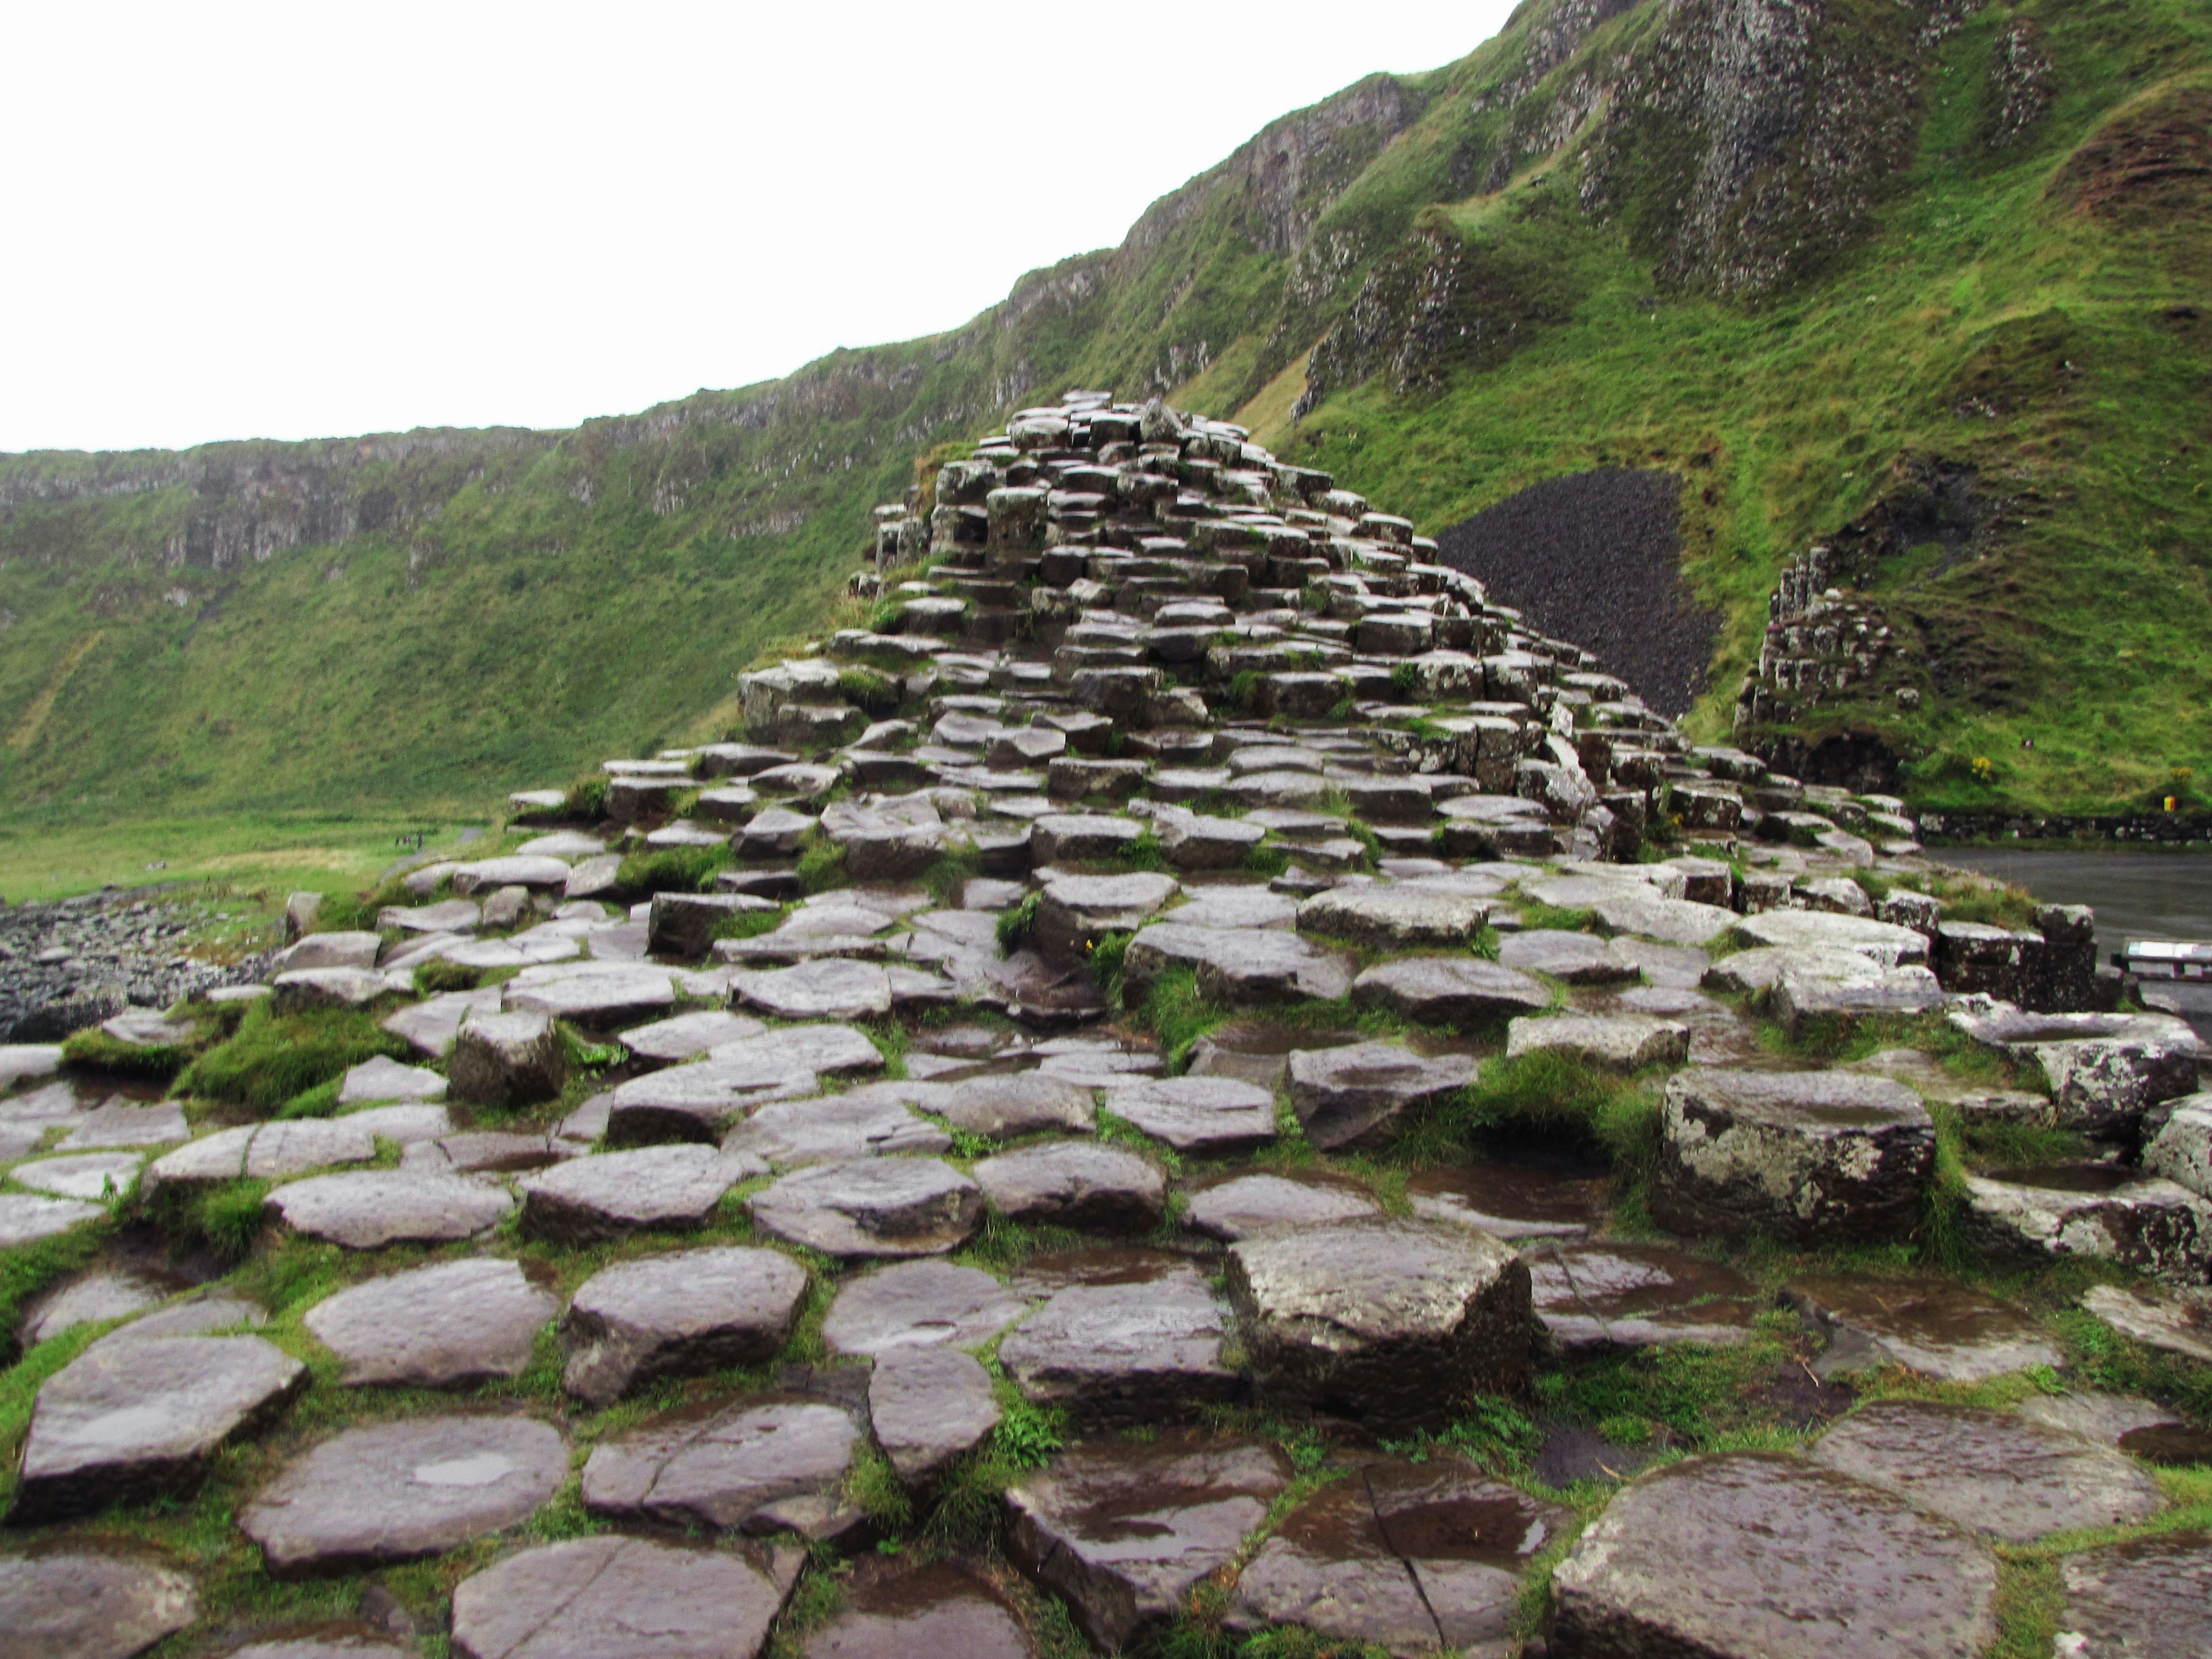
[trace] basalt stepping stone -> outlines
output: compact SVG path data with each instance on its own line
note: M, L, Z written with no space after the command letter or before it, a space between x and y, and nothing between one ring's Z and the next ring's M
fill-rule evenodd
M926 1484L953 1460L972 1450L994 1431L1001 1417L989 1375L975 1358L950 1346L906 1346L890 1348L877 1357L871 1376L868 1401L876 1439L902 1482L911 1485Z
M1080 962L1088 953L1088 947L1109 933L1131 932L1145 926L1181 889L1174 878L1154 872L1118 876L1059 876L1045 884L1036 914L1036 931L1038 948L1047 957L1061 962ZM1039 848L1036 855L1042 859L1048 856Z
M1187 892L1188 902L1164 914L1164 921L1182 927L1239 930L1287 930L1294 927L1299 908L1298 901L1260 885L1196 888Z
M2172 1534L2112 1544L2069 1558L2060 1566L2065 1601L2052 1648L2065 1659L2189 1659L2212 1651L2212 1535L2198 1531Z
M1632 981L1638 978L1638 969L1616 942L1589 934L1547 929L1531 929L1502 935L1498 943L1498 963L1524 973L1543 974L1574 985L1606 985Z
M1550 1006L1551 991L1536 981L1510 969L1473 957L1408 957L1382 963L1362 973L1353 982L1350 997L1356 1006L1385 1008L1418 1024L1458 1028L1543 1010Z
M1030 1146L981 1160L972 1167L972 1176L994 1208L1012 1219L1094 1231L1144 1233L1158 1224L1165 1206L1165 1180L1159 1169L1127 1150L1086 1142L1059 1141Z
M2010 1543L2027 1544L2053 1532L2124 1524L2145 1519L2166 1505L2157 1482L2124 1454L2011 1414L1925 1401L1888 1401L1865 1406L1825 1433L1808 1454L1815 1462L1857 1480L1893 1491L1920 1509Z
M191 1133L181 1106L173 1102L141 1107L114 1100L71 1119L71 1127L55 1149L64 1153L104 1148L161 1146L187 1140Z
M574 1145L546 1133L479 1131L453 1134L410 1145L402 1155L402 1170L475 1174L521 1173L538 1170L579 1154Z
M281 1413L308 1381L305 1366L259 1337L173 1337L94 1344L46 1381L36 1397L9 1520L15 1524L40 1523L96 1513L112 1504L187 1494L197 1488L217 1449L235 1436L253 1431Z
M2090 1163L1996 1171L1966 1177L1967 1237L1991 1257L2026 1261L2075 1254L2100 1258L2187 1285L2201 1285L2212 1273L2212 1202L2175 1182L2112 1164Z
M143 1160L137 1153L125 1152L89 1153L43 1158L16 1164L9 1177L25 1187L59 1197L104 1203L127 1195L136 1184Z
M455 1650L468 1659L757 1659L789 1587L740 1554L604 1534L532 1549L505 1559L463 1581L453 1593L453 1634Z
M2082 1295L2081 1304L2088 1311L2121 1334L2153 1348L2212 1364L2212 1295L2200 1291L2181 1291L2140 1284L2133 1286L2094 1285Z
M137 1318L99 1339L85 1351L88 1354L108 1347L159 1338L204 1335L245 1328L256 1328L266 1324L267 1313L258 1305L217 1287L208 1287Z
M1401 1113L1425 1106L1473 1081L1477 1068L1472 1058L1454 1054L1426 1059L1401 1046L1382 1042L1366 1042L1335 1048L1294 1050L1289 1059L1291 1102L1310 1141L1319 1150L1331 1152L1381 1145L1389 1139Z
M1354 975L1349 957L1325 949L1295 933L1268 928L1231 928L1187 926L1171 920L1142 928L1122 957L1125 997L1142 997L1158 976L1180 966L1194 969L1204 996L1235 1007L1266 1006L1310 999L1329 1000L1346 995Z
M1491 901L1468 894L1407 884L1378 883L1330 889L1304 902L1296 924L1301 933L1322 935L1386 951L1468 945L1486 922L1492 907Z
M607 1267L586 1281L574 1294L562 1328L569 1355L563 1379L566 1390L599 1409L647 1382L664 1377L699 1376L730 1366L755 1364L771 1358L788 1335L808 1285L805 1270L789 1258L773 1250L733 1247L684 1251Z
M145 1186L149 1194L161 1186L217 1184L241 1178L280 1179L337 1164L368 1162L376 1157L374 1137L368 1128L352 1121L304 1120L238 1127L200 1138L158 1158L145 1170Z
M1324 1488L1287 1516L1241 1573L1224 1625L1237 1632L1277 1625L1302 1626L1327 1638L1379 1647L1394 1655L1486 1655L1509 1652L1522 1568L1571 1520L1567 1512L1486 1477L1458 1458L1444 1457L1419 1464L1389 1461L1370 1463Z
M0 1628L9 1632L12 1651L24 1659L133 1659L166 1638L192 1625L199 1616L197 1595L191 1577L150 1553L78 1547L0 1555Z
M1169 1265L1098 1283L1067 1285L1001 1340L998 1357L1028 1398L1042 1403L1061 1405L1085 1427L1106 1427L1186 1417L1234 1396L1239 1379L1221 1358L1226 1317L1201 1276L1188 1264L1169 1258Z
M0 1044L0 1091L14 1089L22 1084L49 1076L60 1069L63 1062L63 1048L61 1044Z
M870 1573L865 1563L848 1588L842 1610L807 1639L803 1659L912 1659L918 1655L957 1656L959 1659L1034 1659L1035 1649L1019 1621L999 1595L977 1577L954 1563L941 1561L889 1573Z
M836 1407L803 1399L678 1410L608 1440L592 1453L582 1473L582 1497L592 1514L622 1521L767 1532L783 1525L819 1537L843 1507L837 1496L860 1431L850 1414Z
M453 1048L461 1025L471 1014L497 1012L503 997L502 987L492 986L476 990L443 994L397 1011L384 1020L380 1028L403 1038L419 1052L431 1058L442 1057Z
M1896 1497L1788 1455L1740 1452L1681 1462L1640 1479L1620 1493L1554 1571L1552 1651L1564 1658L1628 1653L1693 1653L1716 1659L1833 1659L1838 1652L1911 1656L1911 1659L1972 1659L1994 1641L1996 1564L1985 1547L1965 1531L1915 1510Z
M1666 1244L1587 1243L1541 1247L1528 1257L1534 1312L1557 1348L1569 1353L1605 1347L1635 1348L1685 1343L1714 1346L1737 1346L1751 1337L1755 1319L1768 1307L1753 1284L1735 1270Z
M406 1419L345 1430L292 1461L241 1510L238 1527L262 1548L268 1570L279 1577L362 1570L434 1554L518 1525L550 1499L568 1474L568 1451L560 1432L549 1424L522 1416L470 1415Z
M406 1066L380 1054L349 1069L343 1076L337 1102L341 1106L405 1100L436 1101L444 1099L448 1084L444 1077L426 1068Z
M456 1100L494 1106L532 1103L556 1097L568 1075L565 1053L550 1012L537 1009L501 1012L470 1012L461 1024L447 1056L452 1094Z
M1141 1079L1109 1087L1105 1109L1177 1150L1206 1157L1227 1157L1254 1151L1274 1139L1278 1133L1272 1091L1234 1078L1188 1076L1169 1079Z
M367 1281L324 1299L305 1315L307 1329L345 1363L342 1381L349 1385L380 1383L434 1387L519 1376L529 1364L534 1339L559 1310L556 1297L529 1282L514 1261L474 1258L435 1264Z
M403 1170L378 1170L315 1176L276 1188L264 1201L264 1207L297 1232L351 1249L371 1249L398 1243L442 1243L479 1237L489 1231L514 1206L514 1199L497 1184L455 1175Z
M1192 1589L1231 1562L1291 1477L1285 1459L1273 1447L1237 1440L1170 1433L1148 1443L1104 1440L1079 1443L1007 1490L1008 1552L1024 1570L1067 1600L1086 1635L1110 1652L1184 1612Z
M1537 1163L1498 1160L1476 1164L1420 1171L1407 1179L1407 1195L1415 1216L1472 1227L1507 1241L1547 1238L1571 1242L1582 1239L1605 1213L1610 1178L1573 1168Z
M28 1348L79 1324L102 1322L135 1314L161 1304L170 1293L171 1286L131 1272L100 1272L87 1275L48 1295L25 1323L22 1343Z
M1601 898L1589 908L1594 924L1603 933L1632 935L1670 945L1703 947L1723 937L1741 919L1733 911L1716 906L1664 898L1648 891L1626 890L1610 897Z
M522 1227L528 1236L573 1245L607 1241L653 1229L684 1230L702 1225L732 1186L767 1170L757 1159L732 1156L708 1146L678 1144L580 1157L517 1182L523 1201Z
M606 1096L608 1115L602 1132L611 1147L634 1146L682 1142L714 1146L749 1110L768 1102L814 1096L821 1086L815 1074L769 1051L746 1051L750 1045L739 1043L727 1054L654 1071L620 1084Z
M1934 1123L1917 1094L1889 1079L1836 1072L1777 1073L1698 1068L1676 1074L1666 1085L1651 1210L1663 1226L1692 1236L1765 1231L1808 1243L1902 1237L1917 1225L1936 1151Z
M357 1009L401 994L400 988L383 974L362 968L336 967L290 971L279 974L271 983L270 1006L282 1013L315 1009Z
M1272 1407L1300 1413L1319 1410L1400 1431L1441 1424L1471 1391L1513 1393L1528 1374L1530 1301L1528 1272L1508 1246L1480 1232L1444 1223L1366 1216L1246 1240L1231 1247L1226 1265L1228 1293L1237 1311L1255 1395Z
M769 1030L757 1036L716 1046L708 1052L708 1063L724 1065L754 1064L779 1067L787 1072L840 1076L881 1071L885 1063L882 1054L865 1033L843 1024L817 1024Z
M1802 1276L1784 1285L1783 1295L1812 1324L1826 1333L1827 1346L1814 1366L1821 1377L1896 1364L1942 1381L1968 1382L2035 1366L2056 1367L2063 1363L2062 1353L2047 1334L2020 1310L1953 1282L1928 1277L1897 1279L1840 1274Z
M947 1345L957 1348L973 1347L988 1340L1027 1310L1028 1302L981 1270L938 1261L921 1260L898 1263L842 1282L823 1324L823 1340L831 1352L879 1355L902 1346Z
M1096 1127L1095 1088L1037 1070L972 1078L953 1085L937 1109L955 1128L1001 1140L1046 1130L1091 1133Z
M2034 1394L2014 1407L2017 1414L2029 1421L2126 1450L2128 1442L2142 1431L2185 1426L2180 1416L2169 1408L2142 1399L2089 1392L2072 1392L2053 1395Z
M757 1107L721 1143L727 1152L758 1158L777 1170L881 1155L943 1153L951 1149L951 1135L913 1109L939 1109L949 1085L896 1081L862 1085L842 1094L774 1101Z
M1735 940L1747 948L1841 949L1859 952L1883 968L1926 964L1929 959L1929 937L1911 928L1865 918L1818 911L1790 909L1768 911L1733 919Z
M651 1064L671 1065L690 1060L718 1046L759 1036L768 1029L761 1021L717 1009L678 1016L626 1030L620 1040L635 1058Z
M507 1009L545 1016L602 1030L653 1017L673 1007L677 995L670 970L641 962L598 962L526 969L506 987Z
M2195 1093L2203 1044L2192 1029L2177 1016L2153 1013L2029 1013L2001 1006L1987 1013L1955 1012L1950 1023L1978 1042L2033 1073L2040 1071L2056 1109L2058 1127L2108 1134L2128 1129L2148 1108Z
M795 1020L879 1018L890 1014L893 997L891 981L881 964L825 957L785 969L739 972L732 976L732 994L744 1006L775 1018Z
M872 1158L805 1168L787 1175L746 1200L756 1225L769 1237L841 1257L893 1257L944 1254L964 1243L981 1223L985 1199L975 1182L936 1158Z
M1690 1027L1678 1021L1632 1013L1596 1015L1566 1013L1513 1020L1508 1030L1507 1057L1510 1059L1546 1052L1587 1066L1610 1071L1632 1071L1653 1065L1680 1065L1688 1060L1691 1039Z
M1347 1182L1303 1179L1269 1174L1237 1176L1192 1192L1182 1224L1195 1231L1231 1243L1276 1231L1299 1231L1333 1222L1380 1213L1379 1206L1364 1190Z

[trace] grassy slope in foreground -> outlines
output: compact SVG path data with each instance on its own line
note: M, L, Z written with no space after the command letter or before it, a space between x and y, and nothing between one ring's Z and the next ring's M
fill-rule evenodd
M2174 311L2203 301L2212 268L2212 191L2090 210L2073 153L2101 128L2212 112L2212 33L2202 9L2162 0L2131 3L1988 9L1942 46L1917 158L1880 210L1878 230L1820 282L1753 308L1653 288L1650 267L1620 231L1593 230L1574 209L1572 169L1451 210L1462 234L1533 255L1573 312L1498 367L1460 374L1440 398L1396 400L1376 381L1325 402L1289 448L1434 530L1543 477L1589 465L1657 465L1684 472L1688 578L1726 617L1719 661L1694 725L1707 738L1726 735L1737 679L1756 653L1775 572L1803 546L1857 517L1891 488L1897 456L1930 456L1971 464L2010 508L1987 534L1984 554L1948 568L1934 545L1891 562L1875 591L1923 626L1952 679L1917 718L1871 710L1902 744L1911 791L1922 804L2100 810L2141 805L2172 789L2176 768L2193 772L2184 794L2212 802L2211 476L2203 414L2212 390L2212 319ZM2026 147L1994 154L1980 141L1988 61L2001 30L2030 11L2043 20L2060 94ZM1993 783L1972 780L1974 756L1995 761Z

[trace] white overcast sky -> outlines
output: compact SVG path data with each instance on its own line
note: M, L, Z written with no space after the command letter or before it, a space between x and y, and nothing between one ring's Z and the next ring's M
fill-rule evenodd
M1021 271L1118 240L1146 204L1220 159L1267 121L1374 71L1437 68L1497 32L1507 0L1165 6L776 4L201 3L157 4L19 4L9 12L0 151L8 157L0 300L0 450L179 447L221 438L337 435L428 425L558 425L781 374L829 350L944 331L1002 297Z

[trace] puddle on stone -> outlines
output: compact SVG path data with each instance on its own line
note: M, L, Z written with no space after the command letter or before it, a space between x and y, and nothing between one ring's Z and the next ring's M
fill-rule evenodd
M916 1568L880 1554L857 1560L846 1584L846 1606L857 1613L884 1618L912 1618L954 1601L979 1601L1003 1608L1007 1604L985 1580L957 1562L939 1560ZM941 1659L961 1659L961 1656L943 1656Z
M2118 1443L2121 1450L2161 1467L2184 1467L2212 1463L2212 1432L2184 1424L2161 1424L2136 1429L2122 1436Z
M2039 1189L2094 1194L2114 1193L2142 1181L2142 1173L2113 1164L2078 1164L2029 1168L2002 1169L1989 1171L1987 1179Z
M1501 1158L1473 1165L1421 1171L1407 1180L1407 1195L1416 1215L1479 1227L1501 1238L1581 1237L1604 1216L1609 1194L1610 1177L1600 1168L1561 1161Z
M1189 1266L1189 1259L1169 1251L1149 1248L1108 1246L1048 1254L1032 1258L1013 1274L1009 1286L1015 1294L1026 1297L1048 1296L1072 1285L1097 1286L1147 1283L1174 1269Z

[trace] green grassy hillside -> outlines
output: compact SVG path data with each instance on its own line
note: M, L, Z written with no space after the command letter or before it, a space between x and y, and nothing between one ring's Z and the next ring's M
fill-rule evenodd
M1432 75L1371 78L1281 122L1148 211L1121 246L1030 275L999 306L947 336L829 357L783 380L553 434L459 433L147 454L0 458L0 830L45 837L83 823L480 812L501 789L563 777L598 757L726 728L736 673L769 641L813 624L854 561L873 501L898 497L921 452L984 433L1011 408L1075 384L1152 392L1255 425L1264 441L1437 529L1546 476L1607 462L1682 471L1688 579L1725 620L1700 728L1723 733L1778 570L1809 542L1892 507L1933 468L1971 480L1968 533L1893 549L1863 573L1905 645L1894 673L1926 694L1908 713L1887 683L1780 736L1863 732L1894 748L1923 801L2104 809L2211 779L2205 420L2212 258L2212 25L2185 0L1770 6L1753 58L1729 49L1711 0L1529 0L1497 40Z

